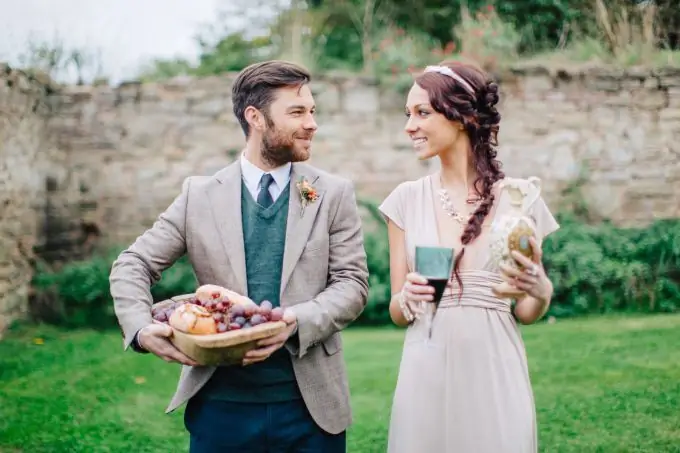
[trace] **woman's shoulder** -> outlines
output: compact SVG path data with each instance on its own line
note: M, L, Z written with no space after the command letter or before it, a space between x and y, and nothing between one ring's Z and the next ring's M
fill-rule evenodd
M423 203L413 202L423 197L430 177L429 175L417 179L404 181L398 184L380 204L379 209L385 218L393 221L399 228L404 229L408 219L413 217L413 209L417 209Z

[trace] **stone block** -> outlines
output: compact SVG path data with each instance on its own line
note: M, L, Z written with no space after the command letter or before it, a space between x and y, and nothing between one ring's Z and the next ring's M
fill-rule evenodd
M660 83L658 77L656 77L650 76L645 79L643 83L643 88L648 89L656 90L660 88Z
M640 196L651 195L649 194L667 193L670 189L664 184L657 183L664 180L666 175L666 169L661 165L644 165L629 169L631 179L635 180L635 192Z
M157 102L142 102L137 110L141 116L150 113L164 113L172 115L182 115L190 113L190 105L187 99L164 99Z
M602 76L604 77L598 77L590 78L586 79L585 85L589 89L596 91L612 92L617 93L621 88L621 79L613 77Z
M625 107L629 106L632 102L632 95L630 91L620 90L622 91L611 92L611 95L606 97L605 101L603 103L604 105L618 107Z
M549 167L550 171L550 179L557 180L567 181L572 180L578 176L580 170L578 162L576 158L574 148L566 143L548 148L550 151L544 155L546 159L546 163Z
M593 133L592 137L589 133L587 139L583 140L580 148L579 157L581 159L598 159L604 152L605 147L605 143L602 137Z
M644 80L627 78L622 80L620 86L622 90L626 91L630 90L631 91L637 90L643 86L643 81Z
M600 127L605 128L614 127L618 124L620 116L620 108L616 108L613 106L597 106L593 108L588 116L590 121L584 124L588 124L592 127Z
M374 85L370 85L356 83L352 84L347 84L343 86L343 112L349 115L358 114L375 113L380 110L380 103L379 88Z
M680 159L677 158L680 157L680 151L674 154L674 162L670 164L665 167L665 177L666 181L675 183L680 183ZM678 190L680 187L674 187L674 194L680 194L680 190Z
M667 93L668 107L680 110L680 87L671 87L673 88L668 88Z
M142 92L142 86L138 83L124 83L119 86L115 91L116 99L116 105L128 103L137 103L141 100Z
M94 96L95 90L92 86L70 86L61 91L62 96L68 96L72 102L77 104L84 102L88 102L92 100Z
M335 113L341 110L342 106L342 92L340 87L335 83L327 81L312 81L310 84L310 88L314 97L318 113Z
M103 106L115 100L117 95L117 88L107 85L99 85L101 86L91 87L92 99L98 103Z
M675 87L680 87L680 74L674 74L662 75L659 78L659 83L660 87L666 88Z
M616 217L619 213L624 202L626 191L626 186L625 182L616 184L608 180L604 181L593 178L582 188L582 192L588 206L594 213L603 218L609 218Z
M662 131L680 131L680 109L675 109L667 108L659 111L659 126Z
M646 110L656 110L664 108L668 105L668 97L665 92L657 89L652 90L643 90L635 92L632 97L631 105Z
M643 66L631 66L624 71L624 76L626 80L633 80L642 81L651 75L651 71L647 68Z
M197 100L189 103L187 107L188 114L189 113L201 116L216 117L222 114L232 114L231 107L231 102L227 101L227 99L223 97L217 97L217 98Z
M550 75L546 74L544 75L530 75L526 76L523 80L523 88L526 93L544 93L549 92L556 88L556 82Z

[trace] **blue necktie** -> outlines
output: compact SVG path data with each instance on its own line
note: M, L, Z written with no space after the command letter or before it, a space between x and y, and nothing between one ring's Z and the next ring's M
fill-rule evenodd
M273 181L273 177L269 174L263 174L260 181L260 191L257 198L257 203L266 208L273 204L273 199L269 191L269 187Z

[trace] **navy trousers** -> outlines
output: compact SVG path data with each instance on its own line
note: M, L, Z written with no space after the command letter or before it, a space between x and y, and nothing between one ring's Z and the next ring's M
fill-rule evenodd
M221 401L204 400L192 398L187 405L184 418L186 427L190 434L190 453L346 453L346 432L335 435L327 433L319 428L311 417L302 399L288 402L266 403L236 403Z

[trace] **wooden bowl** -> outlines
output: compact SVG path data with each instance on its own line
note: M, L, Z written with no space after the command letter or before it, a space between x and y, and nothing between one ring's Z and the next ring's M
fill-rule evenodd
M174 335L169 339L177 349L201 365L207 366L240 364L247 352L255 348L258 340L279 334L286 329L286 323L282 321L268 322L244 329L206 335L200 335L188 334L171 327ZM162 308L167 306L189 301L194 298L194 294L188 294L179 296L154 304L154 309Z

